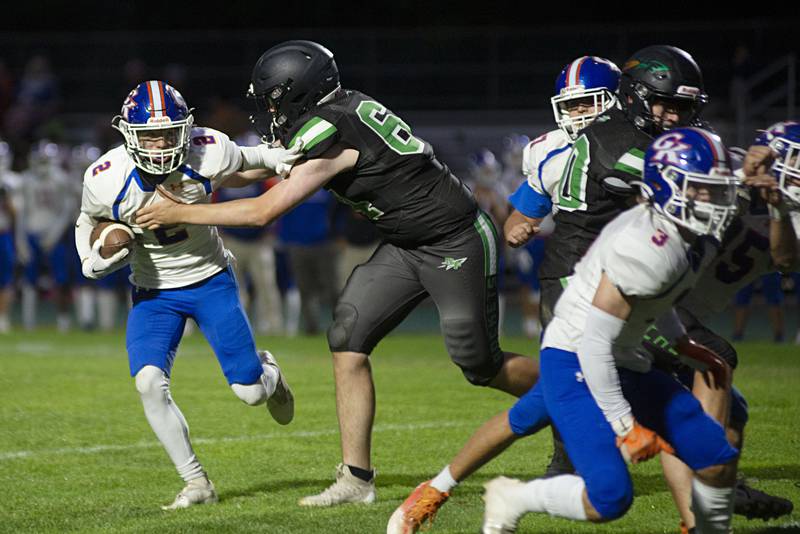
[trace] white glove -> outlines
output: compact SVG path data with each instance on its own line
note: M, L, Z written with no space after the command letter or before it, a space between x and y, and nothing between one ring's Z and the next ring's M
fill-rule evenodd
M82 260L82 272L85 277L91 279L99 279L118 270L128 264L129 260L125 261L131 251L127 248L123 248L109 258L103 258L100 254L100 250L102 243L99 238L92 247L89 257Z
M243 158L243 163L242 170L261 169L266 168L274 170L277 175L285 178L289 173L294 165L303 155L303 143L299 141L290 149L279 147L272 148L265 144L262 144L255 147L242 147L241 150Z

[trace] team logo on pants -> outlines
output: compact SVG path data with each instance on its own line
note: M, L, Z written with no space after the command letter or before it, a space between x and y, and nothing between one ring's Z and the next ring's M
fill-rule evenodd
M468 258L465 257L457 259L446 257L438 268L448 270L446 271L453 270L459 270Z

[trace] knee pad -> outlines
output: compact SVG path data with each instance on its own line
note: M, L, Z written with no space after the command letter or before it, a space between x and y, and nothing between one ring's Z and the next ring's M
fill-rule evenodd
M355 350L350 344L354 328L358 318L358 311L352 304L339 302L336 306L334 312L334 320L328 330L327 335L330 350L333 352L341 352Z
M475 320L467 319L442 320L441 327L444 335L446 348L451 359L461 370L467 380L473 385L486 386L493 380L500 370L504 362L504 355L495 342L493 347L486 335L477 326Z
M156 366L146 365L139 370L135 376L135 381L136 389L142 397L150 397L156 395L161 395L169 386L169 380L163 371Z
M266 389L263 383L260 381L256 383L248 385L239 384L235 383L230 386L237 397L245 403L251 406L256 406L262 404L267 400Z
M625 469L624 476L616 470L604 469L596 469L591 481L586 481L586 490L590 503L604 520L613 520L622 517L632 505L633 499L633 488L630 476Z

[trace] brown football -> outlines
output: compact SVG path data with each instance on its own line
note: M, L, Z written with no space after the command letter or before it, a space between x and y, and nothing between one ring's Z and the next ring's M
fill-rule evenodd
M100 250L100 254L102 258L109 258L123 248L132 249L134 242L133 232L128 226L116 221L102 221L97 224L90 235L90 246L93 246L96 241L105 231L105 235Z

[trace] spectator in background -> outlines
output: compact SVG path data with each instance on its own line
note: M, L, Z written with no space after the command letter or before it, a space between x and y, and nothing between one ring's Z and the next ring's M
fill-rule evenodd
M769 319L772 327L773 339L776 343L784 342L784 318L782 305L783 295L781 284L782 277L780 273L776 272L762 276L760 280L761 291L768 308ZM755 288L755 282L738 291L735 300L735 307L734 328L732 336L734 341L743 341L749 314L749 309Z
M354 211L342 203L335 203L334 208L334 219L336 227L337 243L339 250L339 258L337 291L341 291L346 284L347 280L355 267L368 261L376 249L380 241L380 236L374 225L362 215Z
M5 117L13 102L15 87L14 78L10 70L4 60L0 59L0 125L5 124Z
M283 332L283 317L280 292L277 285L274 243L274 232L268 227L251 227L243 228L219 227L225 247L231 251L236 259L234 263L241 301L249 313L250 320L258 333L275 335ZM213 194L214 202L223 202L240 198L258 197L278 181L273 179L237 188L220 188ZM253 298L249 298L247 284L252 283Z
M333 196L322 188L280 219L279 238L288 251L290 267L301 298L301 311L304 322L304 334L314 335L320 332L320 305L326 305L332 313L338 295L337 250L332 240L331 221Z

